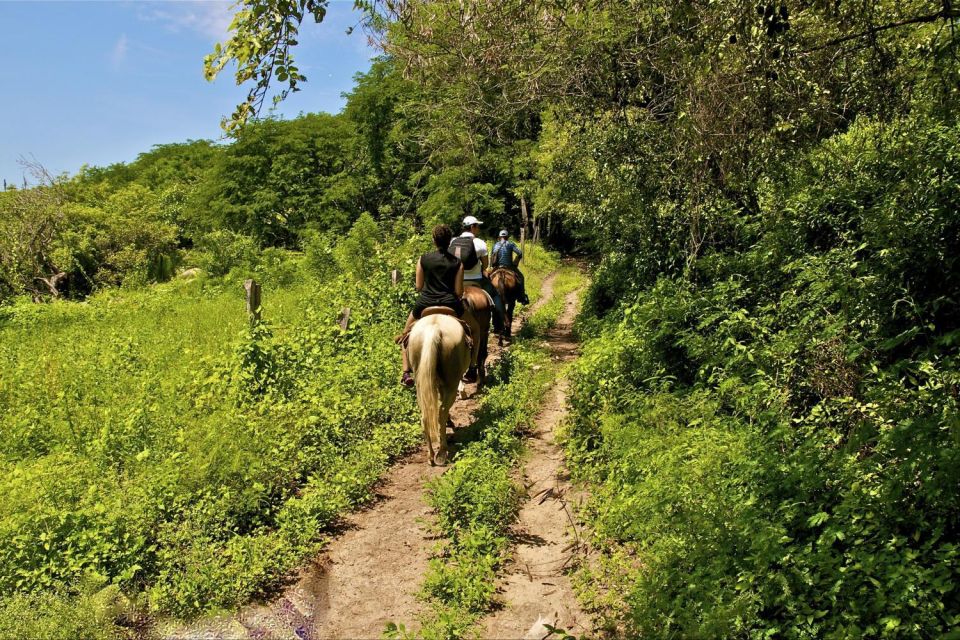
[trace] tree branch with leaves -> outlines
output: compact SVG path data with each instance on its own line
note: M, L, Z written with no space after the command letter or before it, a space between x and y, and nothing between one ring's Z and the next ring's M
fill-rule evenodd
M320 23L326 15L328 0L239 0L234 6L238 9L230 25L231 37L224 43L216 43L213 52L204 58L204 73L207 81L213 81L231 61L236 64L235 81L238 86L253 82L244 102L238 105L231 116L223 118L221 126L229 134L234 134L249 120L260 114L273 82L279 82L284 87L272 97L273 106L286 98L290 92L300 91L299 83L307 80L295 65L291 49L297 45L300 26L305 16L312 15L316 23Z

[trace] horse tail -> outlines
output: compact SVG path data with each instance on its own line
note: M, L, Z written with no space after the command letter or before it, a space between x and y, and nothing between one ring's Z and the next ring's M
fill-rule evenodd
M440 326L431 322L424 329L416 375L416 393L422 416L422 423L427 436L431 441L438 440L442 434L440 430L446 426L439 424L441 397L441 391L440 386L442 382L438 366L442 345L442 332Z

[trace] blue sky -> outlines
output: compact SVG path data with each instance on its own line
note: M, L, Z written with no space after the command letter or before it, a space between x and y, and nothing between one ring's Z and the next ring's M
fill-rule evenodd
M23 171L17 160L22 156L36 159L52 173L74 173L84 164L100 166L131 160L154 145L202 138L215 139L221 137L220 122L246 96L246 89L234 85L231 66L212 84L204 81L201 62L216 41L226 39L231 3L216 1L105 1L15 2L0 0L0 129L0 178L20 184ZM332 1L323 24L305 18L295 55L299 67L309 80L282 104L279 113L289 118L301 112L327 111L336 114L344 105L341 93L352 88L354 73L367 70L375 52L360 28L349 36L344 32L360 19L351 0Z

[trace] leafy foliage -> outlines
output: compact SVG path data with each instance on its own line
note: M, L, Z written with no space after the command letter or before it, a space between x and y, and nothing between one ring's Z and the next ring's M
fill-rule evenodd
M290 48L297 45L298 30L305 15L310 14L318 24L325 17L327 0L245 0L239 4L230 28L232 35L225 44L217 43L213 52L204 59L205 77L212 82L230 61L236 64L235 78L238 85L252 80L254 84L245 101L238 106L231 118L223 120L222 126L228 132L234 132L259 113L274 79L287 86L274 99L275 105L288 94L300 90L297 83L306 80L295 65Z
M930 174L954 175L953 141L958 129L918 118L893 129L864 121L812 151L783 183L771 184L762 201L775 212L756 223L752 248L742 252L711 252L694 265L704 285L663 278L622 306L604 322L586 321L583 330L595 333L576 369L575 420L568 434L568 448L599 487L591 511L598 543L633 555L628 570L611 571L600 566L585 578L584 593L638 635L841 637L860 634L910 638L950 630L957 624L956 494L958 450L952 432L957 418L955 337L959 319L942 305L957 281L955 217L944 203L956 199L952 181L931 180ZM606 601L592 580L622 585L622 601Z
M9 363L0 379L0 394L7 409L1 422L5 498L0 519L0 589L6 594L68 589L87 575L97 575L129 592L145 591L152 609L184 616L245 601L269 588L322 541L322 532L341 511L363 500L389 460L419 441L414 402L397 384L397 358L390 338L403 320L409 300L390 285L390 259L365 262L365 270L325 284L310 282L265 294L267 324L246 329L238 288L223 292L215 280L175 282L143 292L95 296L84 307L68 304L13 307L1 329L4 361ZM344 305L352 306L352 326L344 332L334 320ZM45 348L53 338L64 346L57 351Z

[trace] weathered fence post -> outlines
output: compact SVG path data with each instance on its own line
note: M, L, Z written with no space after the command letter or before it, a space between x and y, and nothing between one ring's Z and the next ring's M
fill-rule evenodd
M251 278L244 282L244 288L246 292L246 308L251 326L257 325L261 318L261 285Z
M399 282L400 278L399 271L395 269L391 271L391 282L393 286L397 286Z
M344 307L340 313L337 321L342 330L346 331L349 326L351 311L350 307Z

